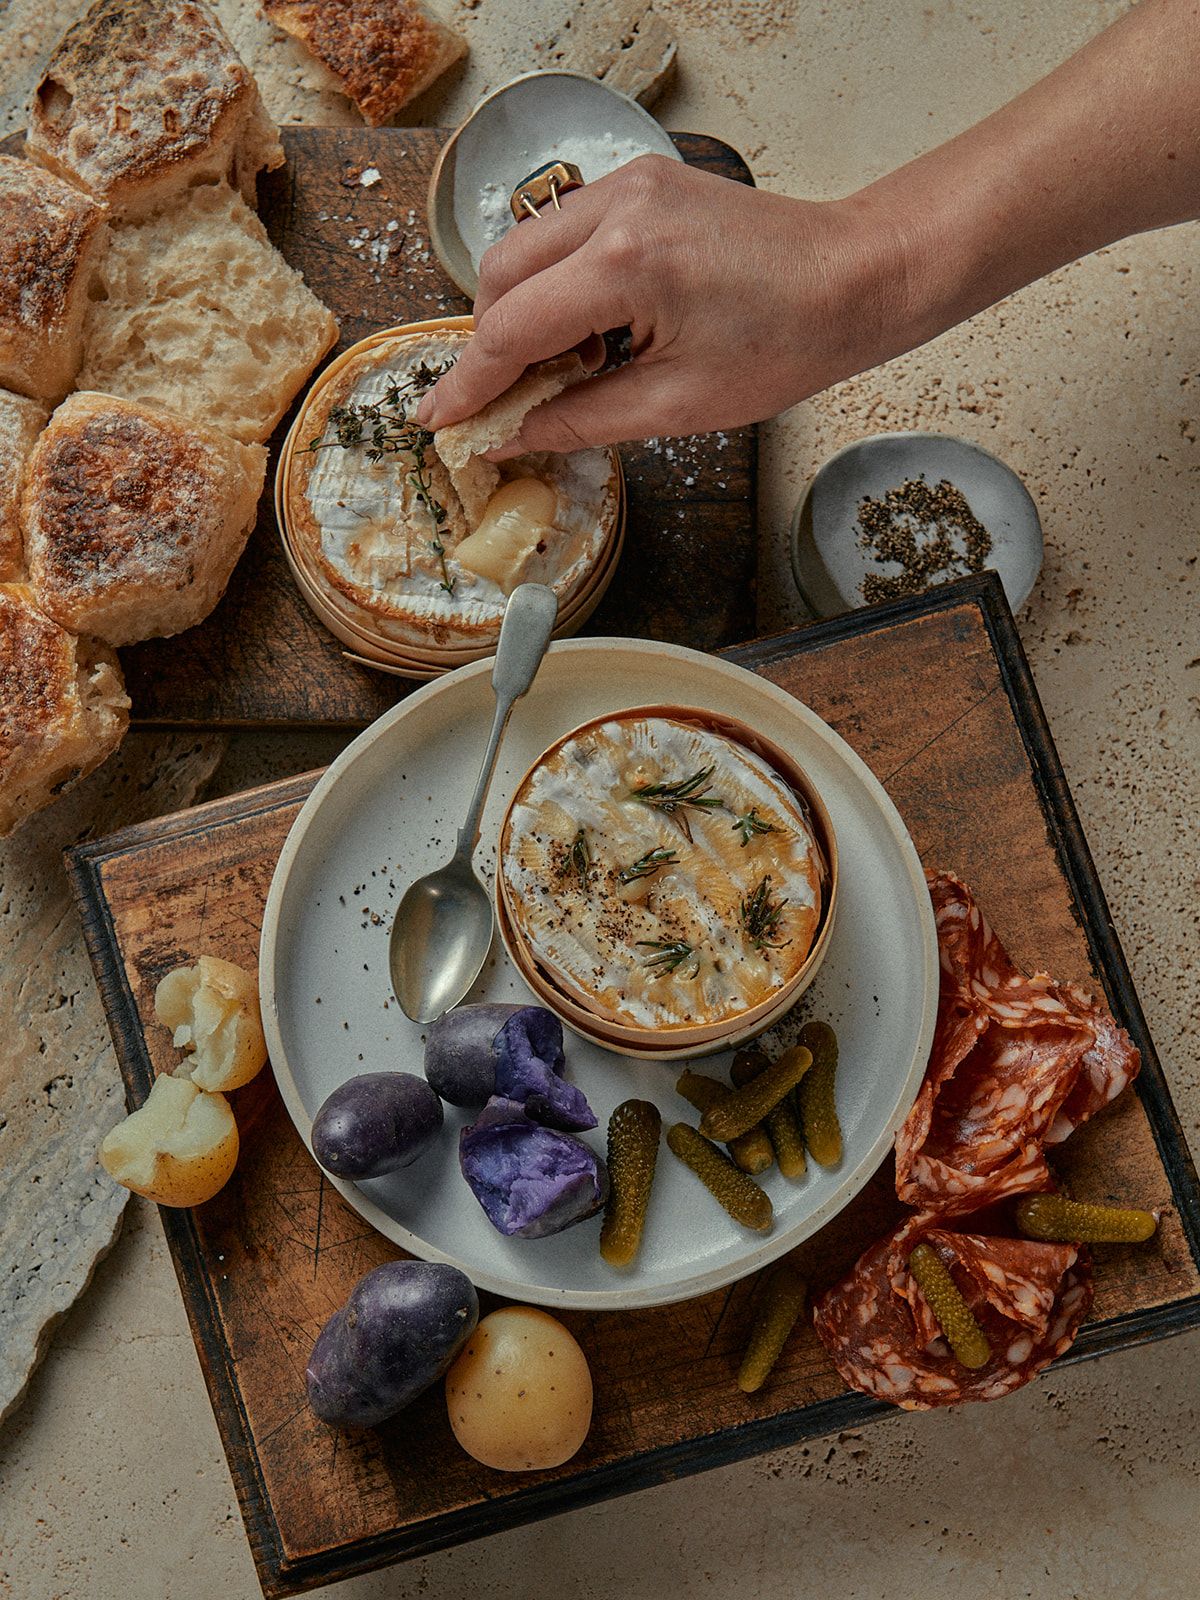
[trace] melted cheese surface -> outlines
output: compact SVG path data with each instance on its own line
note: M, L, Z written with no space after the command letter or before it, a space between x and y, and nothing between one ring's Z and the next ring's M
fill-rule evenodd
M554 523L558 508L558 496L550 485L535 477L518 479L502 484L490 498L477 528L456 547L455 558L460 565L493 582L508 596L521 583L526 581L530 565L538 555L543 555L559 535Z
M515 927L532 956L570 996L609 1020L649 1028L689 1027L732 1018L769 999L803 964L816 934L821 908L822 862L806 813L788 785L758 756L711 730L670 718L613 717L559 746L529 775L513 802L502 842L500 864ZM677 783L709 767L712 773L692 793L721 801L720 805L666 810L633 797L633 791L646 784ZM767 877L770 902L783 908L769 938L756 940L745 927L743 906ZM676 857L651 874L628 879L629 867L657 849ZM654 963L659 951L645 941L688 946L691 952L673 967ZM752 812L769 831L753 832L745 845L735 819ZM582 831L588 857L585 871L572 848Z

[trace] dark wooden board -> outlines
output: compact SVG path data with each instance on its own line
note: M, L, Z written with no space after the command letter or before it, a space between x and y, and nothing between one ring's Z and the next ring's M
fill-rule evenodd
M304 1406L303 1366L316 1331L363 1271L398 1253L330 1191L293 1130L268 1074L235 1097L244 1148L234 1181L206 1208L162 1215L265 1592L279 1595L833 1429L858 1426L887 1408L844 1389L810 1329L797 1331L768 1387L748 1398L732 1382L750 1318L750 1282L679 1306L627 1314L563 1314L586 1349L598 1382L595 1426L581 1455L556 1472L511 1478L478 1467L454 1446L437 1389L385 1430L353 1440L318 1425ZM1070 1359L1164 1336L1200 1322L1200 1190L999 584L991 575L729 651L729 655L815 707L855 747L892 793L926 863L958 871L970 881L1017 959L1067 978L1098 978L1144 1055L1138 1087L1068 1141L1059 1163L1079 1196L1163 1206L1162 1229L1151 1245L1100 1252L1095 1310ZM175 1058L167 1033L152 1021L153 986L170 966L210 949L253 965L265 897L279 848L316 775L309 774L77 847L69 862L132 1105ZM838 1275L897 1210L887 1165L853 1205L795 1255L816 1288ZM986 1423L1003 1428L1003 1402Z
M282 129L287 165L259 182L259 209L273 242L338 318L342 334L332 356L380 327L470 311L470 305L443 273L429 242L425 223L428 176L450 129L339 129L292 127ZM203 624L169 640L154 640L121 651L135 721L160 724L218 726L365 724L397 701L412 685L352 664L300 598L282 553L273 504L275 462L299 400L274 434L258 523L221 603ZM717 649L749 636L755 626L757 429L622 447L628 498L627 540L611 588L582 632L659 638L701 649ZM685 160L707 171L751 183L749 168L732 148L705 135L673 135ZM0 142L0 153L21 154L22 135ZM357 177L373 165L382 181L364 189Z

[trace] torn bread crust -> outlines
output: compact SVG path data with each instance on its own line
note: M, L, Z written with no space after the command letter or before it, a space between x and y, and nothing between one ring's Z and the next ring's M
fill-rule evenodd
M434 436L435 449L452 472L460 470L474 457L503 446L516 437L528 413L587 376L587 371L578 354L571 352L533 366L507 390L472 416L437 431Z

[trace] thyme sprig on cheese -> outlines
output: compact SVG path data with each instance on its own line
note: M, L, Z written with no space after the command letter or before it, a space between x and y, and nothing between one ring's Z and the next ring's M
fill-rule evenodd
M741 833L741 846L745 849L753 836L779 831L775 824L767 822L758 815L757 808L752 806L749 811L737 817L732 826L733 830Z
M618 875L620 882L627 884L639 879L652 876L666 866L678 863L678 857L674 850L663 847L648 851L627 867L621 869Z
M755 949L782 948L791 943L790 939L779 938L780 924L787 900L774 898L771 891L771 874L766 874L748 897L740 900L739 917L743 928Z
M637 941L639 947L644 947L654 950L654 954L644 959L642 966L654 970L655 975L662 975L674 971L695 955L695 947L686 941L681 939L672 941L656 940L641 940Z
M432 522L431 546L440 563L442 588L452 595L456 581L449 574L441 531L448 517L447 509L435 498L426 453L433 442L433 434L410 418L414 405L453 364L452 358L440 363L420 363L401 381L389 383L379 402L331 406L328 418L334 429L334 438L315 437L306 448L311 452L332 447L350 448L365 446L368 459L376 463L389 454L407 455L410 463L407 479L418 503L425 508Z
M629 792L628 798L655 808L674 818L689 843L694 842L687 811L720 808L724 806L723 798L707 793L716 767L709 765L682 779L669 783L651 783L638 785Z

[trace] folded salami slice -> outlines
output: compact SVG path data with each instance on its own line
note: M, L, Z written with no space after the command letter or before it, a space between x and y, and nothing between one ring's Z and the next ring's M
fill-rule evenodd
M924 1084L896 1140L897 1192L904 1203L953 1215L974 1211L1009 1196L1052 1187L1043 1147L1064 1138L1129 1083L1140 1065L1137 1050L1100 1004L1076 984L1058 985L1044 973L1028 977L1016 968L964 884L947 873L928 877L940 942L941 988L937 1026Z
M992 1400L1019 1388L1070 1347L1092 1301L1091 1263L1083 1247L949 1231L938 1216L927 1213L912 1216L868 1249L845 1278L819 1298L814 1309L814 1327L844 1380L853 1388L908 1409L925 1409L972 1400ZM972 1370L958 1363L906 1263L918 1242L934 1247L988 1339L992 1354L984 1366Z

